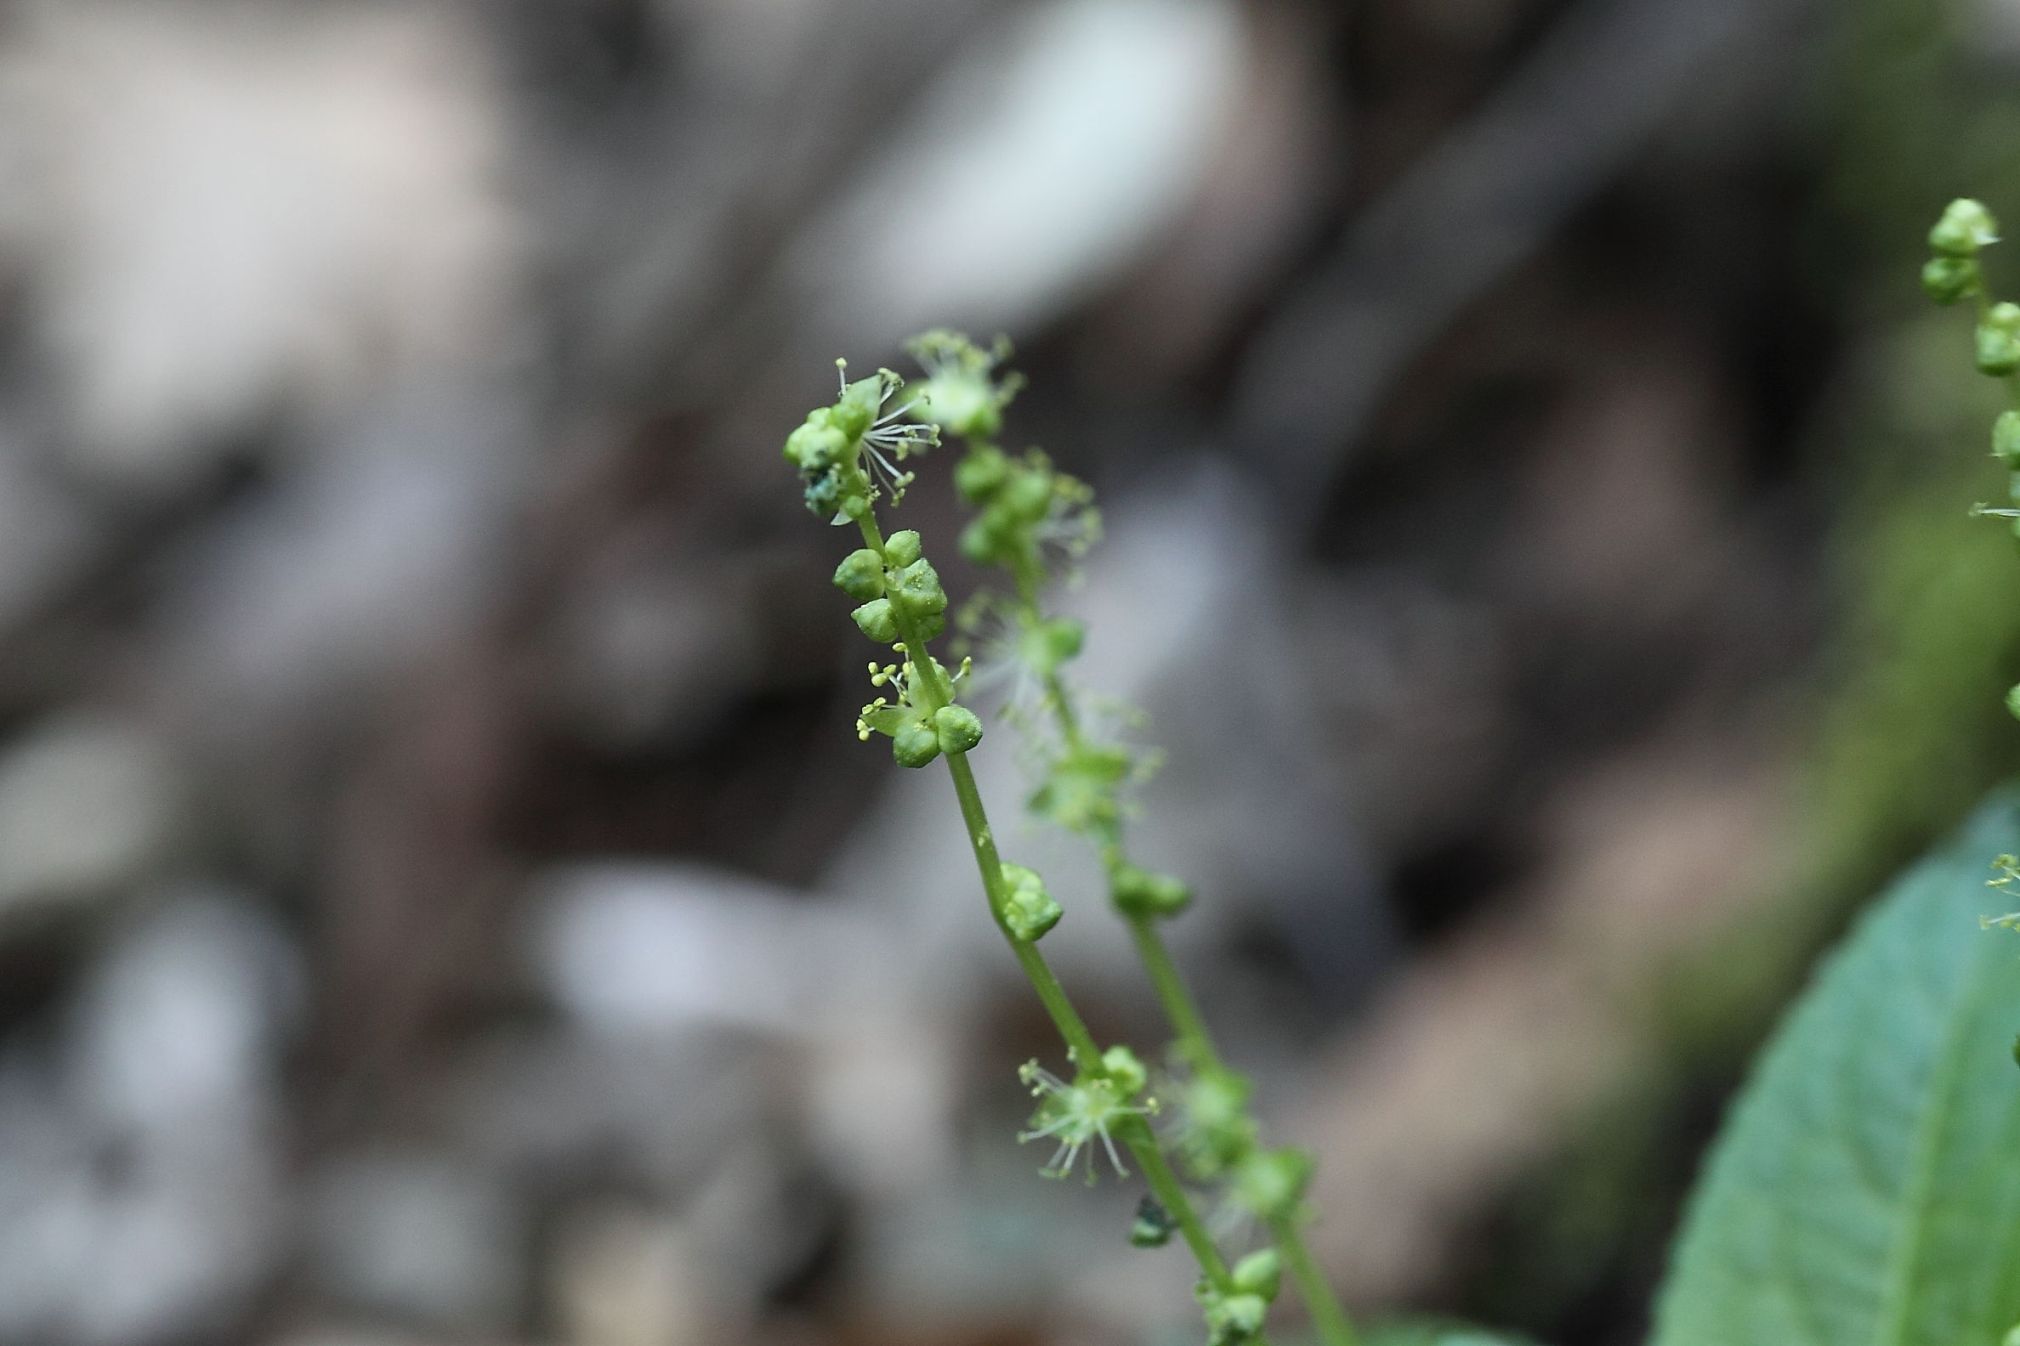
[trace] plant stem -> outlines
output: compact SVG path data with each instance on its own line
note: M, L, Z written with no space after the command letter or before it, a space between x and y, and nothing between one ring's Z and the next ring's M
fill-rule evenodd
M1328 1346L1355 1346L1357 1335L1311 1255L1295 1219L1272 1219L1270 1223L1271 1230L1321 1341Z

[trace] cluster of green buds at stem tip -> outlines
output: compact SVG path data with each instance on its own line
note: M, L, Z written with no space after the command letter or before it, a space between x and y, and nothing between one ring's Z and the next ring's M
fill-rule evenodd
M2020 536L2020 383L2014 376L2020 372L2020 304L1992 299L1979 254L1998 239L1998 225L1988 209L1976 200L1961 199L1951 202L1928 236L1932 255L1923 272L1923 286L1938 303L1948 305L1973 296L1977 299L1978 319L1975 335L1975 362L1979 371L2006 384L2009 404L1993 421L1990 434L1991 455L2002 466L2009 502L2001 507L1982 502L1972 506L1973 516L2002 518ZM2020 684L2007 691L2006 708L2020 719Z

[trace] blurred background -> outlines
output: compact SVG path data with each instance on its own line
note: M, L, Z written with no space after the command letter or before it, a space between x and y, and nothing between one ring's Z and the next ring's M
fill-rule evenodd
M1084 678L1144 706L1168 764L1144 795L1142 858L1197 879L1203 897L1173 937L1275 1134L1319 1153L1317 1252L1357 1311L1470 1314L1567 1346L1638 1343L1682 1195L1748 1054L1858 904L2020 757L1998 700L2020 660L2010 543L1964 510L1999 487L1982 447L1997 395L1970 371L1967 321L1926 311L1915 284L1927 223L1960 192L2020 216L2020 4L2013 0L319 0L17 0L0 10L0 1342L316 1346L1058 1346L1195 1340L1184 1256L1127 1247L1133 1191L1041 1181L1013 1068L1052 1043L982 909L945 784L853 739L866 653L827 577L844 543L806 514L778 446L848 357L867 371L922 325L1010 335L1031 381L1010 429L1101 489L1111 535L1067 601L1091 622ZM976 758L1012 854L1047 871L1070 913L1047 947L1103 1039L1158 1040L1150 998L1073 848L1011 821L1022 785L1006 738ZM903 512L966 593L945 473L933 463Z

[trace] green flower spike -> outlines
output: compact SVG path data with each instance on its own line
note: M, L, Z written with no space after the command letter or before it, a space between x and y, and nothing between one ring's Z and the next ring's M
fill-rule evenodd
M1021 1144L1043 1139L1055 1140L1058 1146L1041 1171L1046 1177L1063 1178L1072 1175L1083 1153L1087 1154L1086 1179L1091 1186L1096 1176L1092 1147L1098 1140L1118 1177L1128 1177L1114 1140L1115 1130L1130 1119L1151 1116L1155 1111L1155 1101L1133 1102L1137 1092L1109 1074L1081 1072L1069 1084L1033 1060L1020 1067L1019 1078L1040 1101L1029 1130L1018 1133Z

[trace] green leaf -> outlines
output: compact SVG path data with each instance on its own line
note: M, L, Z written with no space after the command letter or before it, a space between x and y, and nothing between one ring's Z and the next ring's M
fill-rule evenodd
M1983 807L1956 841L1903 876L1822 969L1769 1045L1726 1124L1690 1210L1667 1285L1659 1301L1653 1346L1992 1346L2020 1316L2020 1077L2009 1051L2020 1020L2020 938L1978 927L2002 900L1984 884L1993 855L2020 849L2020 805L2004 792Z

